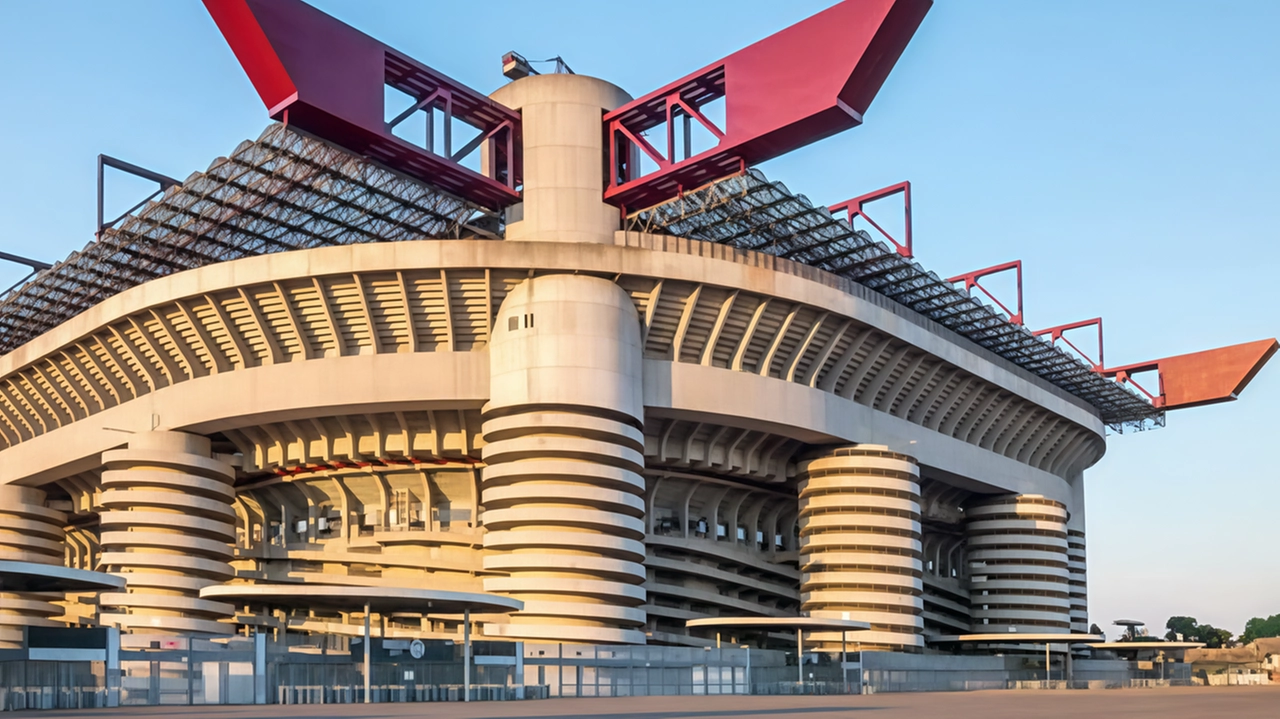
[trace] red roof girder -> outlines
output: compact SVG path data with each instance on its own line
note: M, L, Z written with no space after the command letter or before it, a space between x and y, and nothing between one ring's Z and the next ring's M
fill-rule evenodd
M520 163L520 114L299 0L203 0L206 7L266 105L271 117L368 157L483 207L496 210L519 201ZM476 172L452 158L453 147L441 155L396 137L386 119L385 88L387 84L477 129L489 144L490 177Z

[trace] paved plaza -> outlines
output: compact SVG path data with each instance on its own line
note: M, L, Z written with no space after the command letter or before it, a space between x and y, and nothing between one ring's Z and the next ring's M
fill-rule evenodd
M858 719L913 719L936 716L952 719L1076 719L1080 717L1190 719L1225 717L1236 718L1280 718L1280 686L1272 687L1211 687L1053 692L1011 691L952 693L892 694L848 697L711 696L645 697L625 699L563 699L507 703L262 706L174 707L123 708L114 710L16 712L5 716L50 719L76 719L97 717L182 717L190 719L283 719L287 717L349 717L355 719L392 719L402 717L428 717L446 719L509 719L544 717L595 719L759 719L789 717L820 719L851 717Z

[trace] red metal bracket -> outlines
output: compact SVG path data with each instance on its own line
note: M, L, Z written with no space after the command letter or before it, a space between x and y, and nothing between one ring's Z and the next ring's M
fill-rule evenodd
M743 170L746 165L760 163L857 125L931 5L932 0L847 0L604 115L610 167L604 200L621 207L644 208L672 199L684 191ZM688 157L677 156L676 120L688 128L695 120L717 139L716 146ZM725 128L710 121L701 110L706 104L724 97ZM644 133L665 123L665 135L656 147L644 137ZM641 175L639 153L649 156L658 169Z
M1036 337L1051 335L1051 344L1056 344L1060 339L1090 363L1092 370L1101 372L1104 366L1103 333L1102 319L1099 317L1091 319L1048 328L1032 333ZM1064 333L1071 330L1087 327L1093 325L1097 326L1098 356L1096 361L1067 338Z
M1160 360L1150 362L1127 365L1122 367L1103 369L1098 370L1103 376L1114 379L1122 384L1129 384L1150 400L1153 406L1160 408L1165 407L1164 373L1160 370ZM1152 371L1156 371L1157 392L1153 394L1135 379L1132 375L1145 373Z
M1253 378L1280 347L1276 339L1269 339L1100 370L1103 375L1133 386L1149 398L1154 406L1166 409L1175 409L1199 406L1235 400ZM1132 375L1151 371L1157 372L1158 392L1152 393L1135 381Z
M492 210L518 202L521 171L520 114L298 0L203 0L206 7L266 105L270 116ZM405 114L388 124L385 109L385 86L391 86L416 100L407 113L439 107L446 114L444 154L408 142L392 134L392 128ZM454 153L449 129L454 118L478 130L477 140ZM490 177L483 176L458 162L483 144L488 144Z
M893 245L898 253L908 259L913 257L912 235L911 187L909 181L904 181L831 206L828 209L834 214L847 210L849 223L852 227L856 217L861 217ZM902 192L904 200L904 241L900 243L869 216L866 212L865 205L872 202L893 196Z
M1019 325L1024 325L1023 308L1023 277L1022 264L1020 260L1010 262L967 273L947 279L948 283L964 282L966 291L971 292L973 288L979 289L1008 315L1010 322ZM1010 270L1016 270L1017 293L1016 312L1011 310L986 288L979 283L982 278Z

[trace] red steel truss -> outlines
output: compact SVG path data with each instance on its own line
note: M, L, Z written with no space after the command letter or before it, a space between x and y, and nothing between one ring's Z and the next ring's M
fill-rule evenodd
M520 114L298 0L203 0L207 8L273 117L489 209L499 209L519 201L520 172ZM437 109L445 113L443 153L414 145L394 135L391 128L415 112ZM386 122L385 87L391 86L416 100L392 122ZM455 151L450 134L454 118L478 130L476 139ZM488 144L488 178L459 163L483 144Z
M908 259L913 258L912 235L911 186L908 180L830 206L829 210L833 213L847 212L851 227L857 217L861 217L894 246L898 254ZM903 194L904 208L904 227L903 240L901 243L877 223L867 214L865 206L870 203L899 194Z
M1095 371L1101 371L1104 366L1103 333L1102 317L1098 317L1090 319L1066 324L1048 328L1032 333L1036 337L1050 335L1050 343L1055 344L1060 340L1066 344L1088 362ZM1082 350L1068 338L1064 334L1065 332L1096 325L1097 329L1097 338L1098 344L1097 361L1090 357L1089 353Z
M604 115L610 167L604 199L625 209L642 209L675 198L685 191L745 170L747 166L763 162L857 125L931 5L931 0L847 0ZM689 157L677 155L676 120L686 124L697 121L716 138L716 146ZM708 103L724 97L724 127L716 126L701 110ZM658 166L655 171L643 175L639 166L639 152L647 156ZM644 133L665 124L665 135L654 146Z
M947 281L951 283L964 282L965 290L971 293L974 288L981 290L985 295L1005 312L1012 324L1024 325L1023 286L1022 264L1019 259L1011 262L1001 264L949 278ZM980 284L980 280L986 277L1013 269L1016 273L1016 311L1011 310L992 293Z

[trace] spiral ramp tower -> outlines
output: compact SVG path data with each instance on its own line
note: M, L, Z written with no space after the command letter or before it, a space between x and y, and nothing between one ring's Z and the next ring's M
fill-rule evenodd
M232 633L235 626L217 621L232 615L232 606L198 598L201 587L230 580L235 575L230 564L235 538L233 466L212 457L208 438L180 432L151 432L134 435L127 448L103 454L101 531L102 569L126 577L126 592L103 593L101 623L128 629L162 633Z
M483 478L485 569L508 574L484 580L485 591L507 594L524 602L524 610L513 616L509 625L490 625L488 631L514 638L610 643L644 643L645 604L645 538L640 341L638 316L627 294L606 279L570 275L547 275L530 279L515 288L501 305L490 355L492 397L485 409Z
M65 526L67 519L65 513L46 507L46 493L38 489L14 486L0 486L0 560L62 566L64 559ZM51 618L62 615L64 610L55 603L63 598L61 593L19 593L6 592L0 586L0 648L21 648L24 626L61 626Z
M865 621L873 625L870 631L856 633L863 647L918 651L924 646L919 469L914 459L881 446L859 445L835 450L801 463L798 468L801 584L802 610L812 616ZM819 640L838 645L841 637L818 635Z
M966 508L973 631L980 633L1016 632L1033 633L1067 633L1071 628L1070 578L1067 529L1068 513L1064 503L1037 495L1005 495L979 501Z

